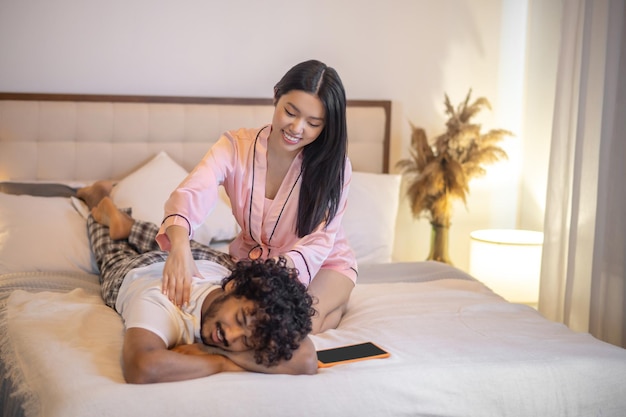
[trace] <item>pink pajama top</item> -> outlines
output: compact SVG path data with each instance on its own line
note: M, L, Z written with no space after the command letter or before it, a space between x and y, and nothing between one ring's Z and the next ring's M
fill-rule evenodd
M294 159L274 199L265 199L265 185L267 166L267 145L271 126L267 125L260 129L242 129L226 132L207 153L202 160L171 195L165 204L165 219L156 238L161 249L170 250L170 242L164 230L171 225L179 225L190 229L190 238L194 237L192 232L203 223L218 201L218 185L223 185L231 203L233 214L242 230L229 246L229 252L235 259L263 257L268 258L283 254L290 257L299 272L300 280L307 286L321 268L339 271L356 283L357 269L355 255L348 243L341 224L345 210L352 170L349 158L346 162L343 189L336 216L328 225L324 222L308 235L299 238L296 233L298 202L301 183L302 152Z

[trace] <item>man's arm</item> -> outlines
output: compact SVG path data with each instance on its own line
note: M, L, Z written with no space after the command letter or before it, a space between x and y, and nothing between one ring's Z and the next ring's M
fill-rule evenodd
M208 376L221 372L242 371L243 369L224 356L207 352L202 354L185 354L169 350L161 338L149 330L138 328L130 328L125 333L123 349L123 369L125 380L129 383L141 384L145 383L168 382L192 379Z
M318 368L317 359L317 355L314 344L307 336L300 344L299 348L293 352L293 357L289 360L281 360L277 365L269 367L255 363L254 351L234 352L223 351L219 349L213 351L218 351L246 370L255 372L281 374L290 374L294 375L303 374L316 374Z

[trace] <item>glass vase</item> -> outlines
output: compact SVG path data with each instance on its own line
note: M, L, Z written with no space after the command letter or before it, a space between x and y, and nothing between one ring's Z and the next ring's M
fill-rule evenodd
M451 265L453 265L449 257L449 251L448 247L449 237L449 226L440 225L440 224L431 223L431 231L430 252L427 258L427 260L437 261Z

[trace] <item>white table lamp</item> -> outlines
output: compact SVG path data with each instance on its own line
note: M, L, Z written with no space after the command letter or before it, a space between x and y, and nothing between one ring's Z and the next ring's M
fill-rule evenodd
M469 272L495 292L511 302L522 303L536 306L538 302L539 286L543 237L543 233L535 231L507 229L487 229L470 232L470 257Z

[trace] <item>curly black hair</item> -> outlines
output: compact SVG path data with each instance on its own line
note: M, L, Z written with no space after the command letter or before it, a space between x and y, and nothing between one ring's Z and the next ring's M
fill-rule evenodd
M306 288L298 279L297 269L286 267L286 260L281 256L277 261L273 259L241 260L237 262L231 274L222 280L222 288L229 287L228 292L236 298L245 298L254 302L257 308L250 313L254 318L254 329L250 341L254 348L254 356L256 363L271 366L275 365L282 359L289 360L296 349L300 346L300 342L309 334L312 328L311 317L315 314L315 310L312 306L313 301Z

